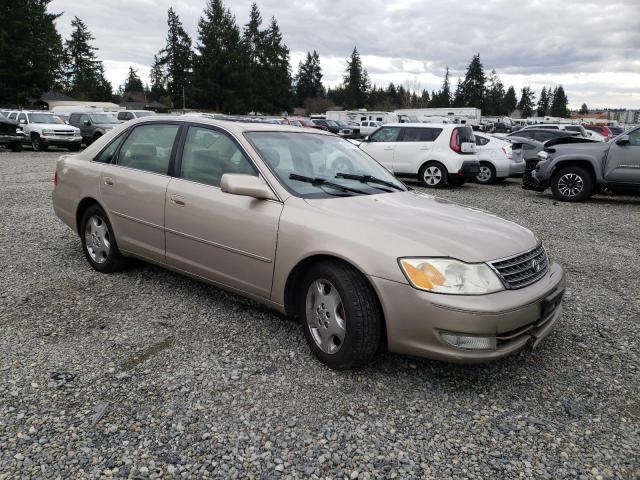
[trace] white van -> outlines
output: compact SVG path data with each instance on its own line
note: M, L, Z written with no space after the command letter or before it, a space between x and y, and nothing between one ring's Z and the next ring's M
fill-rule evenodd
M447 185L457 186L478 175L480 166L476 152L474 133L471 127L451 124L397 123L382 126L361 143L359 147L397 176L418 178L427 188L438 188Z

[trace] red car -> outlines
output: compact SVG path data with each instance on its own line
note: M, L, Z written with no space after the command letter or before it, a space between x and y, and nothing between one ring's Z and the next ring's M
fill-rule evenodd
M585 129L593 131L610 139L614 137L614 135L612 131L606 126L600 125L584 125Z

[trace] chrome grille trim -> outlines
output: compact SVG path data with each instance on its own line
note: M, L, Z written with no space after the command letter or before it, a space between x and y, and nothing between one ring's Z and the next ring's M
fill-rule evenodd
M525 287L534 283L543 277L549 271L549 262L546 253L541 243L537 247L524 253L516 255L512 257L491 262L489 264L501 280L507 289L517 289ZM538 270L533 268L534 262L540 266Z

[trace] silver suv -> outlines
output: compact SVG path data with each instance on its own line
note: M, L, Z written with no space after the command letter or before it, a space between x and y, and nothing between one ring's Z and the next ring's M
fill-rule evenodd
M82 138L85 144L89 145L110 130L121 123L111 114L103 112L87 113L77 112L70 115L68 123L73 126L79 128L81 133Z
M71 151L79 151L82 139L79 129L70 125L65 124L59 117L49 112L43 111L12 111L9 115L10 119L17 121L23 133L23 143L31 144L34 151L44 151L50 146L64 147Z

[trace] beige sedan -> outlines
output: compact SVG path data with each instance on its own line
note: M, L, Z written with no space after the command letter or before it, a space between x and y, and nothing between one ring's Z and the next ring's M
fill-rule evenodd
M254 299L284 313L301 318L306 341L316 356L331 368L348 368L368 362L380 349L449 361L478 362L501 358L545 337L559 320L565 280L561 266L549 259L540 241L528 229L488 214L409 189L350 142L323 131L277 125L218 121L197 117L157 117L122 124L78 155L63 155L57 163L53 204L58 217L79 234L88 263L99 272L110 273L122 269L130 256L150 262Z

